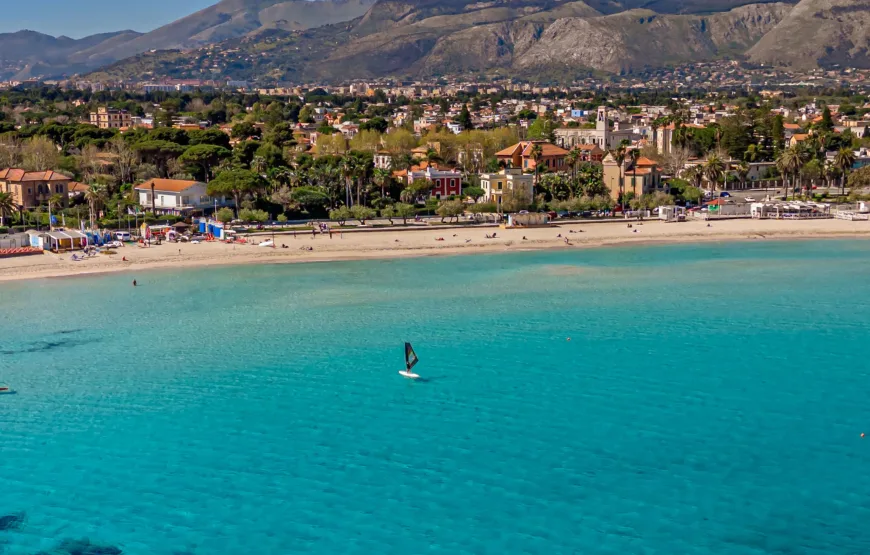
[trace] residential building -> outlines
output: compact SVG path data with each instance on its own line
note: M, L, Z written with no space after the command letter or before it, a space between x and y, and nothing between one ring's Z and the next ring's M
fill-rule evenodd
M638 197L643 195L666 190L666 186L661 179L661 170L654 161L642 156L633 164L628 156L623 163L621 173L620 167L613 155L608 153L603 161L603 177L604 185L608 187L614 200L618 202L620 195L620 177L622 176L625 192L632 192Z
M483 200L486 202L494 202L500 207L502 206L503 196L506 192L510 192L526 201L530 203L534 200L533 174L524 174L520 168L507 168L498 173L485 173L480 175L480 186L485 192Z
M103 107L99 107L96 112L90 112L90 124L103 129L116 129L127 128L132 125L132 118L130 113L125 110L120 110Z
M507 166L531 172L539 165L544 169L551 171L562 171L567 169L565 158L569 151L558 146L542 141L523 141L494 154L496 158ZM540 145L541 153L537 162L533 156L535 145Z
M54 195L61 195L63 207L68 206L68 186L72 179L55 171L33 172L27 172L21 169L10 168L0 170L0 192L11 193L15 205L27 209L33 208L45 203Z
M580 162L595 163L601 164L606 152L597 145L591 144L581 144L573 147L573 150L579 150Z
M420 180L425 180L431 183L431 191L430 196L438 199L447 198L454 195L459 196L462 192L462 174L455 170L441 170L428 166L422 170L412 170L407 173L407 182L409 185L415 181Z
M157 213L184 215L197 211L205 212L216 207L233 206L234 202L225 196L212 197L207 194L207 187L205 183L188 180L166 179L153 179L135 187L139 202L144 208L149 209L153 206ZM152 206L152 193L155 200Z
M392 169L392 154L386 151L378 151L374 156L373 160L375 168L388 170Z
M556 142L559 146L569 149L581 144L593 144L606 151L617 148L624 141L631 143L642 137L631 129L611 129L608 120L606 107L600 106L597 111L596 120L596 125L594 129L578 127L572 128L559 128L554 131Z

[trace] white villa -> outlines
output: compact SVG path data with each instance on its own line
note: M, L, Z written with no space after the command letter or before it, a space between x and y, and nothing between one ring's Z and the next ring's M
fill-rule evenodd
M153 205L156 212L166 214L185 215L194 211L234 205L233 200L224 196L216 197L210 197L207 193L207 187L205 183L187 180L167 179L152 179L135 187L139 203L146 209L152 208L152 192L154 197Z

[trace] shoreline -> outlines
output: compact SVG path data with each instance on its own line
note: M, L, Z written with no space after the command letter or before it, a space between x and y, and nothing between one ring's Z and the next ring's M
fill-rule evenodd
M34 279L52 279L159 270L261 264L314 263L423 257L581 249L752 241L834 239L870 239L870 223L827 219L823 220L730 220L707 222L666 223L658 221L632 222L634 228L628 228L625 221L585 223L570 223L543 228L509 229L496 228L387 230L377 233L349 233L340 238L316 237L275 234L276 245L289 244L289 248L266 248L250 245L169 243L145 249L129 246L118 250L116 255L101 255L96 258L73 263L69 254L59 255L49 254L0 260L0 282ZM499 236L495 239L485 238L494 231Z

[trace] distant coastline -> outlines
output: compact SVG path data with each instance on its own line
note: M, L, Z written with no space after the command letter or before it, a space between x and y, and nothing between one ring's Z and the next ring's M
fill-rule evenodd
M254 264L272 264L340 261L527 251L550 249L600 248L667 244L742 241L847 238L870 238L870 223L828 219L824 220L729 220L712 222L692 221L684 223L641 222L628 229L628 222L586 224L574 223L544 228L512 229L482 228L401 230L373 233L334 233L332 238L301 233L276 235L275 242L279 248L271 248L220 243L186 244L165 244L149 248L123 247L114 255L102 255L90 260L72 261L70 254L16 258L0 260L0 281L97 275L118 272L134 273L152 270ZM485 237L496 233L495 239Z

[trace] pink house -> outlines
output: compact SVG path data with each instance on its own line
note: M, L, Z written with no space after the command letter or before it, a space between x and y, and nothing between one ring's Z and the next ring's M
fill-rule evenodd
M461 173L455 170L440 170L427 167L426 169L418 171L409 171L407 177L409 185L415 181L423 179L431 183L432 187L431 192L431 196L440 199L449 197L453 195L459 196L462 192L462 177Z

